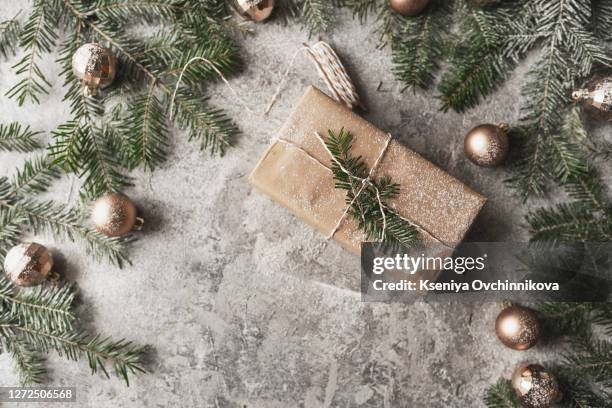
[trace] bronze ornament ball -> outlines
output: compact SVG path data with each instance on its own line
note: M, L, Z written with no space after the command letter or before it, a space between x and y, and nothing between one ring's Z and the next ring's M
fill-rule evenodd
M79 47L74 54L72 58L72 66L73 72L77 79L81 81L86 94L91 95L95 95L97 90L108 86L112 83L115 77L117 69L117 64L116 59L111 50L95 43L88 43Z
M233 3L235 8L242 17L258 22L262 22L269 18L273 11L275 6L275 0L234 0Z
M517 350L526 350L534 346L538 341L540 337L540 324L536 315L533 311L527 308L519 306L510 306L503 310L496 319L495 328L496 333L501 342L508 347Z
M509 149L509 141L506 133L508 125L504 123L499 125L483 124L475 127L468 132L464 139L464 151L467 157L474 163L483 167L494 167L499 165L506 159Z
M561 400L562 395L558 381L554 375L541 366L536 364L521 365L514 373L511 381L512 387L516 394L522 406L526 408L548 408Z
M49 250L44 246L40 244L32 242L33 243L24 243L17 245L10 249L5 258L4 263L5 272L9 279L15 284L19 286L31 286L39 284L46 279L53 266L53 259Z
M429 0L390 0L389 3L390 8L399 14L406 17L411 17L415 16L419 14L426 8L429 3Z
M127 235L134 227L137 220L137 210L134 204L126 195L116 192L110 192L98 198L93 204L91 211L91 220L96 230L105 235L112 237Z

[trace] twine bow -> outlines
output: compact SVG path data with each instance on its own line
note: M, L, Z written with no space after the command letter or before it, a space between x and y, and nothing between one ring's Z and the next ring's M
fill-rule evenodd
M389 146L392 137L389 133L385 143L385 144L379 155L370 170L367 177L363 178L356 176L345 168L330 151L322 137L318 132L314 132L315 135L324 147L338 167L349 177L361 182L361 186L351 201L345 209L342 215L331 232L327 237L327 239L331 239L339 229L344 221L353 205L358 198L368 185L375 190L379 206L383 219L383 227L381 233L380 239L383 240L386 232L386 228L387 224L386 219L385 207L382 201L378 187L371 181L373 175L386 152ZM363 220L365 221L364 215L361 214Z

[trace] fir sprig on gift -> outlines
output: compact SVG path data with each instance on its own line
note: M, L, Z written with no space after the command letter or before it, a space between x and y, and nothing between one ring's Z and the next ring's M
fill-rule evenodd
M416 242L418 233L415 227L401 217L387 205L385 201L396 197L400 190L400 185L394 182L387 176L380 177L376 180L369 177L370 171L361 157L355 157L351 155L351 150L353 138L350 132L342 129L337 133L329 129L325 142L328 149L332 153L331 169L334 175L335 187L347 191L346 204L350 206L349 214L357 223L368 239L377 240L393 244L400 244L406 247L412 247Z

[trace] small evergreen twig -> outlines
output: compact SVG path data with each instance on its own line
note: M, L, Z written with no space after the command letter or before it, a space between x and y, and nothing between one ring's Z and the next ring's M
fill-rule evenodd
M418 236L418 232L414 226L402 218L383 201L398 196L400 189L399 184L393 183L389 177L383 177L378 180L373 180L368 177L369 172L361 157L353 157L350 153L353 137L348 131L342 129L336 134L330 129L325 143L332 156L331 169L333 173L336 187L347 191L346 202L350 207L349 214L357 223L368 239L380 240L392 244L400 244L406 247L414 246Z
M3 58L7 58L10 56L15 55L21 33L21 24L17 19L20 12L16 16L11 19L4 21L0 23L0 54Z
M87 357L92 374L100 371L108 378L107 364L111 364L115 375L123 379L129 387L129 374L145 373L141 360L146 349L124 340L115 341L98 335L92 336L74 326L75 318L72 308L73 300L76 293L72 287L55 288L51 287L28 290L20 290L15 287L4 277L0 275L0 344L4 344L13 357L23 385L42 382L45 374L44 360L40 354L53 350L70 360L77 361L83 356Z
M37 139L41 132L38 132L31 130L30 126L24 126L16 122L14 122L7 125L3 124L0 124L0 151L31 152L41 147L40 143Z
M45 359L30 345L17 337L12 337L3 339L6 344L6 347L12 358L22 386L30 386L34 384L38 384L43 383L46 377L47 371L45 367Z
M499 380L498 382L487 389L484 399L484 402L488 408L519 408L520 406L511 387L510 381L506 380Z

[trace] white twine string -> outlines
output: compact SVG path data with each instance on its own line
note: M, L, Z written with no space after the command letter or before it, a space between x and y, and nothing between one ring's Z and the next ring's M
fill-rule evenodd
M355 87L346 69L337 54L329 44L323 41L319 41L311 47L305 44L306 49L315 65L319 73L326 83L331 92L334 93L336 101L344 103L350 110L358 106L365 110Z
M201 61L207 64L219 75L221 79L228 87L234 95L234 96L243 106L249 113L254 113L253 111L244 100L242 100L226 78L220 70L209 60L203 57L194 57L187 62L182 69L177 81L174 91L171 98L170 107L170 115L169 117L171 121L173 117L173 109L176 95L184 74L190 64L196 61Z
M337 54L329 44L323 41L319 41L311 47L307 44L303 44L302 48L298 49L291 58L290 63L282 77L277 88L264 112L266 116L278 99L298 56L304 51L307 51L317 70L327 85L335 100L342 103L350 109L352 109L358 106L365 109L357 92L356 88Z
M289 64L280 81L275 92L271 98L269 103L264 111L264 115L267 115L271 109L278 99L280 95L282 88L287 80L291 70L299 54L305 50L305 46L303 46L297 50L292 57Z
M330 45L322 41L320 41L311 47L305 44L295 52L275 91L263 113L264 116L268 114L281 95L282 89L286 82L299 54L304 51L308 52L320 75L324 80L333 96L337 101L344 104L351 109L357 106L363 107L354 85L344 66L335 52ZM209 65L219 76L233 94L237 101L241 103L247 112L252 114L256 113L249 106L238 94L220 70L209 60L203 57L194 57L187 62L183 67L180 73L171 98L170 107L170 121L174 115L173 109L176 96L183 77L187 69L193 62L200 61Z

